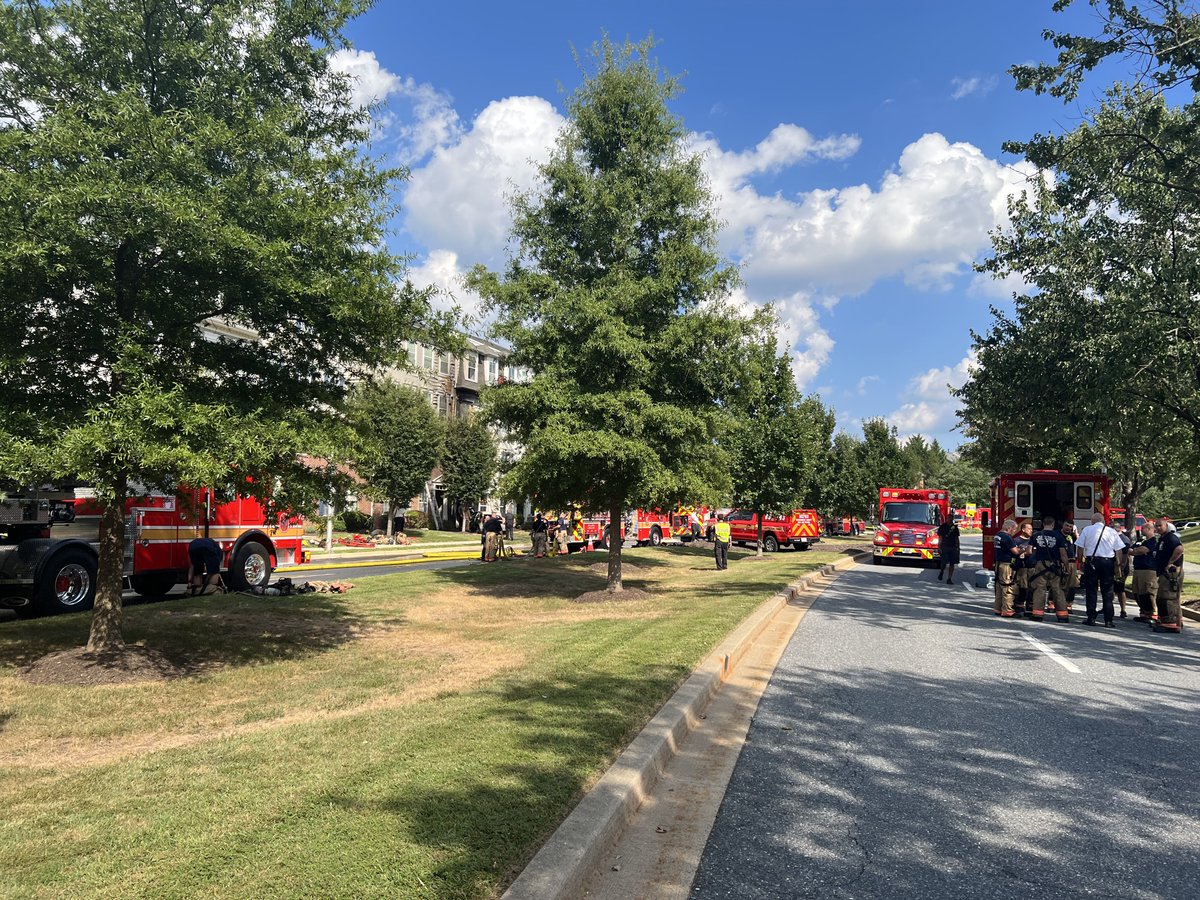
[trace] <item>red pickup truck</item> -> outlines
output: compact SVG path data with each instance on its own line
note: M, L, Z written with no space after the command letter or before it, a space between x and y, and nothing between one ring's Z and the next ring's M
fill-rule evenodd
M793 547L805 551L813 544L819 542L820 519L816 511L811 509L798 509L783 517L764 516L762 533L763 547L767 552L774 552L783 547ZM757 543L758 516L750 510L733 510L727 518L731 532L731 542L744 546L751 546Z

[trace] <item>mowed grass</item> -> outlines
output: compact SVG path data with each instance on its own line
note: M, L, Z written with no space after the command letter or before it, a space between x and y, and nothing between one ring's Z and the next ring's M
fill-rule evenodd
M680 548L626 551L627 584L654 592L650 601L579 604L571 598L603 586L604 553L401 574L362 581L350 594L287 598L211 597L136 606L126 610L126 638L160 650L192 674L175 680L95 687L34 685L21 678L21 667L47 652L77 646L87 639L86 615L0 625L0 807L0 896L11 897L329 897L470 898L491 896L503 887L660 705L732 628L781 585L844 554L829 549L772 554L763 562L740 562L747 554L735 550L730 570L718 574L703 551Z

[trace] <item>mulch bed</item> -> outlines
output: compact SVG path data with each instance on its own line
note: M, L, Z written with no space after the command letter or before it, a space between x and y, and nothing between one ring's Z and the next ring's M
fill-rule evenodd
M634 574L639 574L644 571L642 567L634 565L622 563L621 571L623 577ZM607 576L608 570L608 563L596 563L588 566L590 571Z
M42 685L98 685L121 684L149 681L163 681L187 676L191 673L173 662L160 652L140 645L130 645L120 651L99 653L90 652L83 648L74 648L45 655L22 669L22 675L30 683Z
M625 587L622 591L616 593L605 590L589 591L573 599L575 603L598 603L639 601L652 598L653 594L648 591L638 588Z

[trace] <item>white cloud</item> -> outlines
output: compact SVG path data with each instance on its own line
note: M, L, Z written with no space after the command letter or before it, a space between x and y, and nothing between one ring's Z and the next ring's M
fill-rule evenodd
M451 146L459 141L464 133L457 111L453 108L451 96L426 83L417 83L411 78L406 78L397 86L396 93L412 103L412 120L399 126L399 136L404 146L404 153L410 163L421 160L437 149Z
M723 234L723 251L742 259L744 278L760 292L783 293L800 289L840 296L861 294L881 279L899 276L916 287L942 287L966 270L988 244L988 231L1006 220L1008 196L1022 189L1031 169L1003 165L985 156L978 148L966 143L949 143L941 134L927 134L903 149L897 169L885 175L877 190L865 185L811 191L792 200L777 196L763 197L744 181L728 177L724 159L708 166L727 226Z
M352 102L355 106L364 107L387 100L388 96L398 90L402 84L400 78L382 67L373 52L353 49L340 49L331 54L329 61L330 69L349 76Z
M910 399L885 417L888 423L895 426L902 439L917 433L928 435L949 430L960 402L950 394L950 388L960 388L966 383L977 361L977 354L972 350L953 366L935 367L910 380L906 393Z
M861 396L866 394L867 387L871 384L881 381L880 376L874 375L869 375L859 379L856 389L857 394Z
M547 159L564 120L549 102L537 97L513 97L490 103L455 143L435 149L427 165L413 171L405 193L406 227L414 237L428 247L451 251L468 267L480 261L494 267L501 262L511 223L508 198L515 192L525 192L536 184L537 166Z
M956 77L951 79L952 92L950 97L955 100L959 100L974 94L985 95L994 89L998 83L996 76L983 77L975 76L967 78Z
M777 301L777 308L781 318L780 338L790 352L793 375L799 389L804 390L828 362L836 342L820 324L819 317L810 297L801 292Z
M440 249L430 252L421 263L408 270L408 277L415 287L422 288L431 287L435 288L434 305L441 309L458 308L466 318L468 325L480 323L483 318L481 296L466 288L464 282L465 272L459 265L457 254L449 250Z

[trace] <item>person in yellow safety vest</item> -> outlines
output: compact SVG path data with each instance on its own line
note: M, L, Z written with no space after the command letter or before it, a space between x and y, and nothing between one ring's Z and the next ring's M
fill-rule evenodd
M717 570L723 570L728 568L728 554L731 537L730 527L724 515L719 515L714 530L714 552Z

